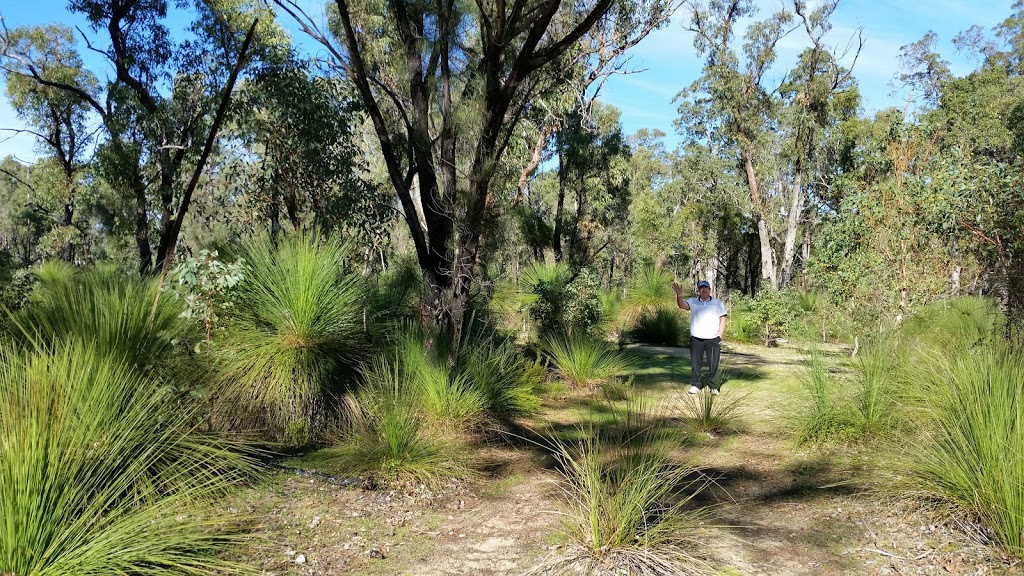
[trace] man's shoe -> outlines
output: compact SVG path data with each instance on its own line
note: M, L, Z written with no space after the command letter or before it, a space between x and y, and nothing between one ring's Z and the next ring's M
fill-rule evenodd
M720 394L720 391L717 389L711 389L711 394L716 396Z
M691 394L696 394L700 392L700 389L696 386L691 386L688 391Z

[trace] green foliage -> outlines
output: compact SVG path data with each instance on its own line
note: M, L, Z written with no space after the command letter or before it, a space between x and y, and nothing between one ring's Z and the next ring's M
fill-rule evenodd
M61 262L51 262L41 266L34 272L38 283L29 298L29 302L13 319L20 333L14 337L48 346L73 342L91 345L96 353L112 357L142 372L158 372L173 366L177 355L176 341L189 338L187 328L182 318L182 304L163 292L155 280L139 280L109 266L90 269L79 269Z
M616 412L613 427L620 434L604 443L600 439L614 430L581 429L578 442L566 442L555 440L551 442L564 481L561 486L568 504L563 529L571 544L564 556L551 566L553 572L582 569L584 574L606 569L614 573L649 574L679 574L702 565L695 557L704 513L690 507L690 500L709 483L694 467L673 462L668 453L676 441L662 428L648 420L643 399L630 401L623 412Z
M565 298L561 322L567 333L581 332L588 332L600 319L601 308L599 282L592 271L584 269L570 282L565 286Z
M332 238L319 243L313 236L293 235L278 238L276 247L268 236L260 236L242 244L238 255L248 264L250 271L235 288L237 304L227 325L223 340L213 349L218 371L217 401L226 416L237 424L266 430L268 434L300 443L322 431L330 396L343 391L351 367L367 353L367 339L364 333L364 281L358 273L350 270L347 249Z
M774 340L784 335L783 329L791 314L792 307L788 299L788 293L767 288L759 291L749 305L749 310L752 323L756 324L760 332L762 341L766 347Z
M594 339L585 335L575 335L566 337L550 336L544 341L544 353L554 365L557 375L575 388L588 388L606 381L629 370L633 365L632 359L620 352L608 342Z
M982 525L985 534L1006 551L1018 557L1024 556L1024 432L1024 353L1000 344L979 349L933 349L922 358L928 361L918 363L915 378L920 396L917 403L921 408L916 418L923 432L919 440L905 445L906 464L912 472L914 485L926 494L961 508Z
M250 169L244 197L253 212L264 218L285 220L293 230L312 229L342 233L352 244L377 250L387 245L392 221L396 215L390 193L367 182L364 151L359 149L359 112L344 81L316 73L312 61L298 61L294 56L281 62L275 61L262 66L240 95L239 110L243 137L250 141L256 157L243 160L260 168Z
M234 305L232 290L242 279L246 271L245 261L241 259L227 263L220 261L218 251L199 250L198 257L190 257L180 262L171 272L174 293L185 303L184 317L190 320L202 322L207 342L213 341L214 332L221 322L218 311L228 310Z
M751 343L762 341L760 336L761 332L750 309L750 300L740 295L732 295L727 306L729 312L725 336L728 341Z
M536 263L524 272L522 281L530 316L536 323L541 335L564 333L584 333L601 320L601 304L599 287L596 279L590 271L584 270L577 272L575 278L565 264L554 264Z
M434 427L421 400L422 390L413 382L401 356L392 362L382 356L371 361L363 371L364 383L356 393L347 396L344 425L338 432L337 445L324 451L321 457L330 469L349 474L368 475L373 481L384 484L407 482L434 484L449 478L461 478L471 475L465 446L447 427Z
M658 345L683 346L689 342L689 327L687 321L678 310L661 307L651 312L644 312L638 319L634 327L629 331L628 336L631 341Z
M219 518L208 506L213 498L256 472L256 462L245 447L232 441L194 433L195 407L180 404L171 387L149 376L144 376L81 341L22 352L0 349L0 457L0 573L9 574L61 575L66 574L220 574L236 568L225 556L224 548L241 537L235 524Z
M473 389L480 391L486 401L486 408L493 415L504 418L520 416L534 413L541 407L536 392L546 373L540 359L528 361L512 340L493 341L480 339L469 339L460 349L459 367Z

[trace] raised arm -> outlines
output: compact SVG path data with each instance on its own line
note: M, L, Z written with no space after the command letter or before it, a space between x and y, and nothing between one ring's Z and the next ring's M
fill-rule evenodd
M680 285L675 281L672 286L673 289L676 294L676 301L678 308L686 310L690 310L690 307L687 301L682 296L682 289Z

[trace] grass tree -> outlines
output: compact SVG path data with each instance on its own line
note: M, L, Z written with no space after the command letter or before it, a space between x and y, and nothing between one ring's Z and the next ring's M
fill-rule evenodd
M215 348L219 384L217 394L218 403L236 423L263 429L289 441L302 442L322 429L331 396L343 390L354 363L362 358L369 346L364 330L364 284L361 276L350 269L347 250L334 239L320 241L312 236L293 235L278 238L276 245L265 235L244 243L239 254L248 263L250 271L238 285L233 317L228 324L223 342Z
M150 372L175 365L178 360L176 342L190 340L189 328L181 317L184 307L172 297L162 295L157 281L127 277L119 270L110 266L88 269L79 269L60 262L51 262L40 267L37 274L38 283L26 306L11 318L11 323L15 328L14 338L48 346L71 342L88 343L96 353L117 359L142 372Z
M238 527L210 513L207 504L218 495L253 474L256 467L250 450L229 440L195 433L195 408L178 403L172 387L151 376L146 376L84 343L75 341L21 352L9 347L0 349L0 499L0 573L48 575L75 574L219 574L237 567L222 553L226 546L240 538Z
M558 376L575 388L587 388L595 386L629 370L633 364L632 359L620 352L610 343L583 335L574 335L566 337L551 336L544 342L544 352L553 365Z

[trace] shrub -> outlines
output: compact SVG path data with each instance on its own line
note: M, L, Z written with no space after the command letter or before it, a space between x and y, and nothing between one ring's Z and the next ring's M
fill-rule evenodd
M182 260L172 271L172 287L174 294L184 302L184 317L201 324L207 342L212 342L215 330L219 329L222 321L221 314L233 307L233 289L242 279L247 271L244 260L240 259L233 262L223 262L217 251L200 250L197 257L192 257Z
M761 333L750 309L750 300L738 295L733 295L727 305L728 317L726 328L726 340L734 342L752 343L762 341Z
M768 288L760 290L750 303L749 310L752 322L757 325L761 335L761 339L765 346L769 346L774 340L784 335L783 329L791 315L792 308L789 304L785 293Z
M630 369L633 364L632 360L618 351L608 342L593 339L587 336L574 335L564 338L552 336L547 339L544 345L545 353L555 366L557 374L573 387L582 388L594 386Z
M255 473L256 465L244 445L192 432L196 410L177 401L172 389L77 341L55 347L25 352L0 349L0 491L0 573L48 575L77 574L220 574L233 567L223 554L224 547L239 537L234 527L208 513L210 499Z
M266 235L244 243L239 254L249 265L251 271L236 288L236 306L222 343L214 349L219 375L218 401L225 415L237 424L266 430L270 435L292 442L304 442L322 429L326 406L332 396L343 389L351 367L366 354L368 342L364 329L364 285L360 274L348 270L348 253L342 245L331 239L318 244L314 238L297 235L278 238L276 247Z
M586 270L579 271L574 275L565 264L554 264L536 263L524 272L522 280L529 316L536 322L540 335L567 333L585 333L600 320L601 314L600 290L596 279L592 273Z

